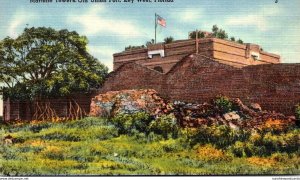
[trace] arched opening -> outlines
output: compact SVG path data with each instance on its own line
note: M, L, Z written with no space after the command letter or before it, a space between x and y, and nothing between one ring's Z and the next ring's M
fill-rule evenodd
M155 66L157 67L154 67L154 71L155 70L159 72L163 73L163 68L159 66Z

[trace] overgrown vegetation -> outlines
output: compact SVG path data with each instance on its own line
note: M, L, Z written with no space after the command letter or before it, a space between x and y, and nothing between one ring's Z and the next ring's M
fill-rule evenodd
M229 98L225 96L217 96L213 101L213 103L222 114L229 112L233 109L233 105Z
M129 45L125 47L125 51L140 49L145 48L151 45L155 44L155 40L154 39L150 39L152 40L146 42L145 45L134 46L130 45ZM167 44L171 43L175 40L174 39L172 36L168 36L170 37L166 37L164 40L164 43Z
M212 33L206 34L209 32L199 31L198 32L198 38L202 38L211 37L222 39L228 40L239 43L239 44L243 44L243 42L240 38L238 39L237 39L234 37L233 36L229 38L228 33L224 30L223 29L218 27L217 25L213 25L212 29ZM196 33L197 35L196 31L193 31L189 33L189 38L192 39L196 39Z
M299 174L300 157L299 144L299 136L300 130L296 127L291 127L286 131L271 131L267 123L260 131L244 130L234 130L227 126L203 126L196 128L181 128L177 126L176 120L172 114L154 118L146 113L121 114L111 119L105 119L89 117L79 120L59 123L41 122L35 122L19 125L2 126L1 130L0 163L0 172L4 175L110 175L135 175L139 174L148 175L216 175L269 174ZM220 99L220 109L228 110L230 106L225 99ZM12 141L7 140L8 135L12 137Z

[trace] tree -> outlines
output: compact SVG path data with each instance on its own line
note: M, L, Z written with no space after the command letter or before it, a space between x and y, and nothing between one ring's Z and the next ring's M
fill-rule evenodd
M145 47L144 45L138 46L132 46L130 45L125 47L125 51L138 49L142 48L146 48Z
M152 45L155 44L155 40L154 39L150 39L152 40L146 42L146 46Z
M196 39L196 31L193 31L189 33L189 38L192 39ZM201 31L198 31L198 38L205 38L205 33Z
M175 40L174 39L172 36L168 36L170 37L166 37L164 40L164 43L167 44L171 43Z
M108 68L101 64L98 60L88 53L87 46L88 41L85 36L81 36L75 31L71 32L65 29L57 31L51 28L40 27L36 28L25 28L23 33L15 39L8 37L0 42L0 81L4 82L5 86L3 90L5 97L30 100L37 98L60 96L68 95L73 92L86 92L94 88L99 88L103 82L108 72Z
M239 39L236 41L236 42L240 44L243 44L243 40Z
M219 29L217 25L213 25L212 30L213 34L213 38L214 37L221 39L228 39L228 34L224 31L226 30L220 29Z

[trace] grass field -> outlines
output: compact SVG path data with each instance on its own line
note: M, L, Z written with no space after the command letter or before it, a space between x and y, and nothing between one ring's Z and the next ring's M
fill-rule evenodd
M119 129L104 119L94 118L86 118L81 120L57 123L44 122L10 126L2 126L1 133L2 139L9 134L14 138L13 143L1 141L0 160L0 173L4 175L120 175L215 175L284 174L300 174L299 135L299 129L291 129L285 132L266 132L262 134L243 132L237 132L221 127L206 128L207 131L191 129L180 129L177 137L165 137L158 133L149 132L145 134L138 131L134 131L130 133L121 133Z

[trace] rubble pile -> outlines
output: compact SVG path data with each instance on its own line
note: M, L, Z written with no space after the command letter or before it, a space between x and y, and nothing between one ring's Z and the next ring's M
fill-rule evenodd
M174 110L173 112L179 121L181 126L188 127L197 127L203 125L211 126L214 125L225 125L230 127L234 129L248 129L252 128L256 129L259 128L264 127L267 121L273 121L282 122L281 126L287 126L294 125L296 120L294 116L286 116L280 113L273 112L263 111L259 104L250 104L249 107L243 104L240 99L236 98L231 100L235 108L233 111L222 114L214 105L206 103L200 104L195 104L180 102L174 102Z
M145 90L130 90L114 91L110 91L104 94L100 94L92 99L90 112L90 116L108 117L112 117L117 114L131 114L139 112L146 112L151 115L156 116L168 112L171 108L163 99L158 96L156 91L151 89L147 89Z
M275 121L280 122L284 126L294 125L296 120L294 116L286 116L282 114L274 112L263 111L259 104L254 103L247 106L242 103L240 99L230 99L235 108L231 112L223 113L212 103L204 103L200 104L192 103L188 103L177 101L171 102L167 102L159 96L155 90L149 89L145 90L133 90L111 91L104 94L100 94L92 99L90 115L92 116L107 117L112 117L117 114L123 113L124 114L130 114L138 112L146 112L155 117L157 117L163 114L169 114L173 113L177 119L178 123L183 127L197 127L203 125L211 126L214 125L225 125L235 129L240 129L259 128L265 125L267 121Z

